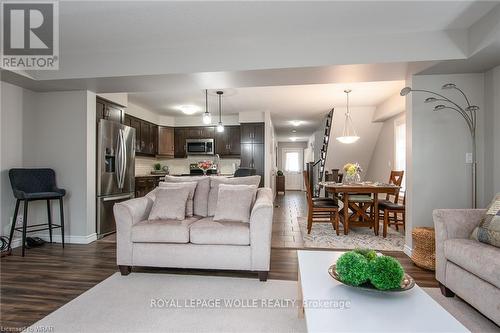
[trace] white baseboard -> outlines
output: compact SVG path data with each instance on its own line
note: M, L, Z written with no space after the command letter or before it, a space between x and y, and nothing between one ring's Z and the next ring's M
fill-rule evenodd
M406 244L405 243L403 250L404 253L409 257L411 257L412 253L412 248L410 247Z
M98 234L94 233L86 236L77 236L65 235L65 244L87 244L91 243L97 239L97 235ZM14 238L10 247L15 248L21 246L21 238ZM33 234L33 236L39 237L48 242L50 238L48 234ZM53 235L53 243L62 243L61 235Z

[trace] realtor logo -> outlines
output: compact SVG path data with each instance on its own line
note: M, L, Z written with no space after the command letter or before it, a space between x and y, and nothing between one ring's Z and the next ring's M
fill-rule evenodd
M5 69L14 70L57 70L59 63L58 53L59 51L59 34L58 3L54 1L26 2L27 1L2 1L1 7L2 27L1 58L1 67Z

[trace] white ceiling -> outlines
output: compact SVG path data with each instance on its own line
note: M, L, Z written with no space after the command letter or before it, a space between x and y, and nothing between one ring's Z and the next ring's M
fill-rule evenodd
M276 2L254 1L250 2L206 1L193 2L141 1L60 1L60 71L31 72L36 79L60 79L225 71L393 62L427 61L466 58L470 51L466 42L469 34L467 30L499 3L491 1L340 1L312 2L308 1Z
M290 135L304 140L317 129L322 119L332 107L341 107L346 105L346 95L343 91L347 88L352 89L350 96L350 105L354 107L359 106L376 106L390 97L399 92L404 85L404 81L359 82L328 84L297 85L241 88L223 90L227 93L223 98L223 114L236 114L242 112L270 112L279 138L287 140ZM163 115L178 116L183 115L179 109L180 105L197 105L200 112L192 117L200 117L204 110L205 100L204 90L187 90L182 92L171 92L129 93L129 101L133 103ZM213 90L209 90L209 110L217 113L217 99ZM301 120L302 124L296 127L291 124L290 120ZM295 128L297 133L290 133Z

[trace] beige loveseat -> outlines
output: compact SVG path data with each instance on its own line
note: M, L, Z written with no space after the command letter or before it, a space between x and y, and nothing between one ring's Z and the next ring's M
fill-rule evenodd
M485 209L440 209L433 212L436 236L436 278L439 282L443 296L452 297L456 294L500 326L500 248L469 239L474 229L480 222L486 211Z
M148 221L148 217L154 201L149 197L136 198L114 205L114 211L117 229L117 263L123 276L130 273L132 266L167 267L205 269L247 270L258 272L260 281L265 281L269 272L273 210L273 198L271 188L259 188L251 211L250 222L214 221L212 216L200 216L186 217L184 221L172 220L162 220ZM198 203L209 203L208 193L206 197L193 199Z

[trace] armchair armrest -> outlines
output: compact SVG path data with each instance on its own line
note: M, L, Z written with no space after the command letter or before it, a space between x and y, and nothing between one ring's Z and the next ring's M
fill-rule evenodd
M469 238L473 230L480 222L482 217L485 213L487 209L437 209L433 211L433 217L435 229L436 255L436 279L445 285L446 280L445 277L446 259L444 253L444 242L448 239L465 239Z
M153 202L150 198L142 197L125 201L114 205L113 209L116 223L117 235L116 239L117 245L117 265L132 265L132 253L131 230L134 224L148 218Z
M250 217L250 237L252 269L258 271L268 271L270 264L271 239L272 233L273 211L273 197L271 189L267 188L260 188L257 192L257 196Z

